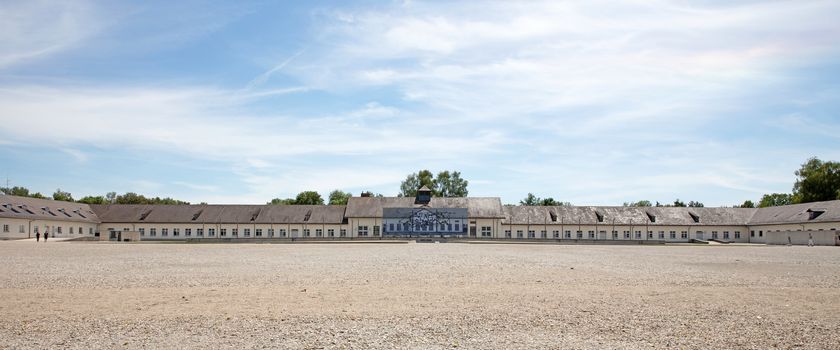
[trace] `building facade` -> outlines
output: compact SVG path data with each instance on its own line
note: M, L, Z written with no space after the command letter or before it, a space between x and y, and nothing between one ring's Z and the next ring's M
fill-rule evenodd
M840 200L764 208L611 207L597 206L503 206L498 197L437 198L423 191L416 197L353 197L343 205L94 205L0 195L0 239L31 238L38 234L64 238L91 237L101 240L198 240L221 241L287 239L335 240L346 239L376 239L404 237L441 237L445 238L587 242L591 241L656 242L673 242L710 241L773 244L795 244L840 245Z

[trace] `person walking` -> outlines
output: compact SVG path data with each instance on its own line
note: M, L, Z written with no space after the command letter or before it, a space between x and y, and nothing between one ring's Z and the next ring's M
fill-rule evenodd
M46 232L44 234L44 240L46 244L48 238L49 234L50 233Z
M814 246L814 242L813 237L811 233L809 233L808 245L809 247L813 247Z
M40 240L40 233L37 233L36 231L36 242L39 242Z

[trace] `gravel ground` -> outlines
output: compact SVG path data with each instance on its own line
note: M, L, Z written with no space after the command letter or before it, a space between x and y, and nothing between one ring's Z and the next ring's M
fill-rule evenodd
M603 349L678 348L774 348L837 349L840 345L840 249L832 247L703 246L590 246L481 244L128 244L64 242L44 243L1 241L0 246L0 348L285 348L410 349L493 348L516 349L549 348Z

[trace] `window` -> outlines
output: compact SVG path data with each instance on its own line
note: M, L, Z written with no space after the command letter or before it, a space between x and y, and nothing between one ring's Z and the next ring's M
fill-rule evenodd
M528 233L528 238L535 238L535 231L533 230L529 230Z
M763 231L760 230L759 233L759 237L763 237Z
M517 230L517 238L523 238L523 230Z
M629 231L624 231L624 238L626 239L630 239L631 237L631 232Z
M226 237L227 235L227 229L225 228L221 228L220 231L220 237Z
M145 229L143 228L139 228L138 230L140 234L140 236L145 236Z
M730 234L729 231L724 231L723 233L723 237L724 239L728 239L730 238Z
M94 233L93 228L89 228L89 235L93 235Z
M150 237L155 237L157 235L156 228L150 228L149 233Z
M273 228L269 228L267 231L268 237L274 237L275 231Z
M735 231L734 234L734 238L736 239L740 239L741 237L740 238L741 234L740 231Z
M310 229L306 228L304 229L303 230L304 237L309 237L311 236L311 232Z
M215 228L209 228L208 231L208 237L215 237Z
M197 228L196 231L196 235L199 237L203 237L204 235L204 229L202 228Z
M455 229L454 232L461 232L460 225L459 223L456 223L454 226Z
M395 227L394 223L389 223L387 227L387 231L390 232L395 232Z
M558 230L554 230L553 232L552 230L552 235L554 239L560 238L560 231Z
M19 233L25 233L25 226L23 225L19 225ZM80 234L82 233L81 228L80 228L79 232ZM71 232L69 233L72 233L72 228L71 226Z
M541 230L541 238L543 239L547 238L547 231L545 230Z
M665 232L663 231L659 231L658 235L659 239L665 239Z
M641 231L636 231L635 234L635 238L637 239L641 239Z
M566 230L564 234L566 239L571 238L571 232L570 230Z
M712 231L712 238L714 239L718 239L718 231Z
M162 228L161 231L161 236L163 237L167 237L168 235L168 228Z
M750 235L751 237L755 237L755 231L749 231L751 232Z
M648 239L652 239L653 237L653 231L647 231L647 237Z
M69 227L69 234L73 234L74 232L74 227L70 226L72 227ZM20 230L20 233L24 233L24 226L22 225L19 226Z
M505 230L505 238L512 238L512 234L511 230Z
M335 230L333 229L327 229L327 233L328 237L335 237Z
M323 237L323 230L321 229L315 229L316 237ZM378 227L379 226L374 226L375 235L379 234L376 232Z
M180 230L179 228L173 228L173 236L175 237L179 236Z
M670 231L669 234L670 239L676 239L676 232L674 231Z
M286 229L279 229L278 231L278 235L281 237L286 237Z
M251 229L249 228L245 228L244 227L243 232L244 237L250 237L251 235Z
M491 237L491 227L489 226L482 226L481 229L481 236L484 237Z
M340 237L346 237L347 231L346 229L340 229Z
M238 237L238 228L235 228L231 229L231 235L234 237Z
M77 233L79 234L83 234L83 229L82 227L78 227L78 229Z
M588 231L588 238L593 239L595 238L595 232L593 231Z
M192 234L192 229L190 228L185 228L184 233L185 237L190 237Z
M34 226L34 233L38 234L39 232L39 228L36 224L36 226Z
M681 231L681 237L682 239L686 239L688 238L688 234L687 231Z
M617 239L618 237L618 231L614 231L616 230L612 231L612 237L613 239Z
M363 236L368 236L368 226L359 226L357 227L358 231L358 236L365 237Z
M57 228L56 226L57 233L60 234L62 233L62 227L58 226Z
M3 227L3 231L4 233L8 233L9 231L9 226L8 224L4 224Z
M584 237L583 236L582 231L578 230L577 232L576 230L576 238L580 239Z
M259 229L255 229L255 236L258 237L262 237L263 232L261 228L257 228Z

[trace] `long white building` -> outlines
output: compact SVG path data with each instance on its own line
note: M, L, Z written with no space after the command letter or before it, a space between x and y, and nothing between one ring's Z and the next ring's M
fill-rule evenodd
M346 205L94 205L0 195L0 239L30 238L47 232L52 237L94 237L101 240L182 240L235 241L309 239L313 240L376 239L396 237L443 237L473 239L561 241L574 242L615 241L644 243L706 241L776 244L807 244L810 238L816 245L840 245L840 200L763 208L615 207L593 206L503 206L498 197L434 198L425 190L416 197L352 197Z

